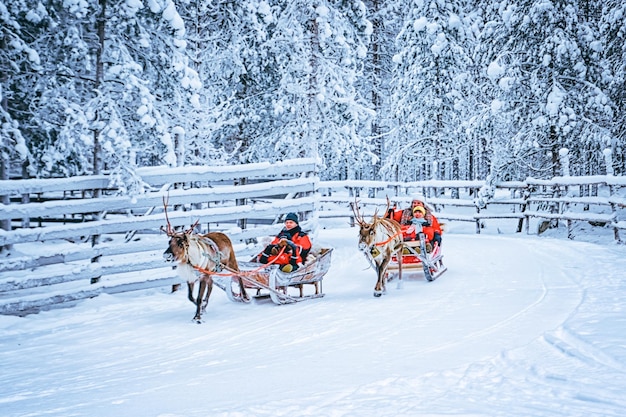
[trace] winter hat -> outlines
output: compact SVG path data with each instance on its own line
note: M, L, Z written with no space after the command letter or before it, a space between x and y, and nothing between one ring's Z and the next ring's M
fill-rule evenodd
M425 217L426 213L426 210L421 206L417 206L413 209L413 213L417 212L415 211L420 211Z
M285 218L285 221L290 220L294 221L297 224L299 224L298 216L294 213L288 213Z

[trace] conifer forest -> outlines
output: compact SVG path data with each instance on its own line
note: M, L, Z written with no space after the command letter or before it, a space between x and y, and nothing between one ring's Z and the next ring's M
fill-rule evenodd
M0 0L0 179L61 177L110 173L122 192L140 193L142 182L135 170L142 166L227 165L305 157L319 158L321 179L361 179L412 181L435 178L450 180L520 180L564 175L562 152L568 153L567 175L623 175L626 170L626 4L621 0L237 0Z

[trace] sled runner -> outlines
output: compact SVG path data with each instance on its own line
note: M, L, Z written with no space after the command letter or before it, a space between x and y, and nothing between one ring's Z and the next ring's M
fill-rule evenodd
M441 247L435 243L430 252L427 251L427 246L424 232L418 232L419 239L414 241L406 241L403 245L403 249L393 256L391 261L388 266L389 281L398 274L399 268L399 257L402 264L402 272L423 271L426 281L433 281L448 269L443 264Z
M276 304L287 304L310 299L323 297L322 286L322 281L330 266L332 249L323 248L310 254L305 264L295 271L288 273L281 271L280 266L275 264L268 265L259 263L254 260L239 263L240 272L231 276L214 276L214 284L225 291L230 301L243 302L247 301L242 295L236 282L238 278L241 278L246 289L256 290L255 298L269 298ZM313 294L305 294L305 285L311 285L314 289ZM290 289L298 289L297 295L292 290L290 295Z

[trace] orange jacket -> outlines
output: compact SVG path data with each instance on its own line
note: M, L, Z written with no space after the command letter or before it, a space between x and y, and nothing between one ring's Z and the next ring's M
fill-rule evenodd
M312 244L306 232L303 232L298 226L290 230L284 229L272 240L268 246L273 246L280 251L279 242L284 238L293 244L293 245L288 244L283 252L278 255L270 255L268 258L268 263L275 263L279 265L284 265L295 262L296 263L302 264L306 258L312 246ZM293 253L293 249L295 246L295 253ZM261 254L259 254L260 259Z
M428 226L422 226L422 230L425 236L427 242L431 242L434 238L435 231L442 235L442 230L438 221L435 216L431 214L430 216L430 222ZM417 229L414 225L410 224L401 226L403 232L403 236L404 240L417 240Z

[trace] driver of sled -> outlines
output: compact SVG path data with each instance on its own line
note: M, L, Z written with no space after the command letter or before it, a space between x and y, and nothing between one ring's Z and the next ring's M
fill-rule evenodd
M274 263L281 265L281 270L288 273L297 270L307 257L312 246L311 242L306 232L302 231L299 225L298 216L294 213L288 213L285 218L284 227L265 248L257 257L258 261L263 264Z

